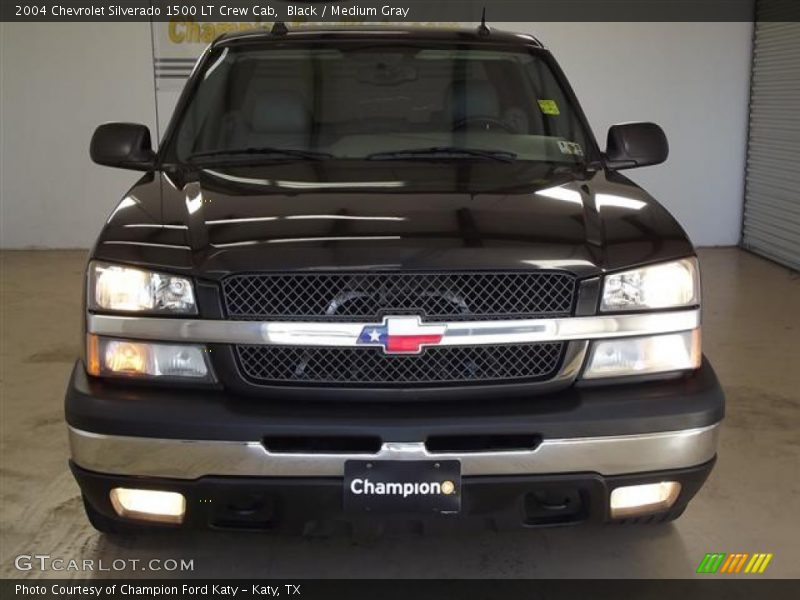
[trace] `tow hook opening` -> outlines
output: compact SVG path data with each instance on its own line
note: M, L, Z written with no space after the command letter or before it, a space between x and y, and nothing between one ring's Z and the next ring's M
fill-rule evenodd
M240 529L267 530L273 528L277 522L277 512L275 499L268 495L258 494L242 494L234 497L225 502L220 504L215 508L212 520L212 525L217 528L224 529Z
M533 526L566 524L585 520L588 516L588 501L579 489L569 488L554 488L533 491L526 494L524 498L524 519L525 525Z

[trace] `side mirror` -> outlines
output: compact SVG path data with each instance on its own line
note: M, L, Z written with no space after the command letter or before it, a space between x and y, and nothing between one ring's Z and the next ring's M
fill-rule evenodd
M637 122L614 125L608 131L606 155L606 161L608 168L616 170L639 167L663 163L668 158L669 148L665 133L656 123Z
M90 150L91 159L97 164L128 169L146 171L154 168L156 156L152 149L149 129L145 125L130 123L109 123L98 126L91 139Z

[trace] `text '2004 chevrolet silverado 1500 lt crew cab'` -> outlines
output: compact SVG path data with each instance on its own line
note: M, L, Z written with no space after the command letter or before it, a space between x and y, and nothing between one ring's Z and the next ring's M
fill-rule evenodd
M663 130L648 122L613 126L601 153L569 84L549 52L532 36L499 32L425 29L275 30L229 34L209 45L190 77L156 155L146 126L125 123L102 124L92 139L91 156L98 163L146 172L113 210L89 258L86 286L86 355L75 367L65 398L73 468L90 521L101 531L178 527L303 530L307 523L387 522L398 518L426 523L477 519L500 526L537 526L581 522L663 522L679 516L712 469L725 400L714 373L701 353L699 272L695 252L683 230L660 204L617 171L665 161L668 150Z

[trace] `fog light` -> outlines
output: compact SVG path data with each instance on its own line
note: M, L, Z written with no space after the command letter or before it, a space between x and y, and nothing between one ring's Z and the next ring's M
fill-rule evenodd
M673 481L620 487L613 489L610 499L611 518L620 518L631 517L666 510L674 504L680 494L681 483Z
M113 488L110 493L110 499L115 510L119 516L125 518L177 524L182 523L185 512L185 498L181 493L150 490L123 488Z

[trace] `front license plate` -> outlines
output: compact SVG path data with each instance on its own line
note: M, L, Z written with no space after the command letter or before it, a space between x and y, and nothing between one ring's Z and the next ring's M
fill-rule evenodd
M395 513L458 513L461 506L461 481L460 462L456 460L432 461L372 461L350 460L345 462L343 500L344 510L350 512Z

